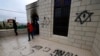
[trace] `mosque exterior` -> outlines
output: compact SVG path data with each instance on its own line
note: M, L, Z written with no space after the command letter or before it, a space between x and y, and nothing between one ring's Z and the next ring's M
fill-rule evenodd
M47 40L53 41L67 45L73 46L78 48L85 49L90 51L96 56L100 56L100 0L39 0L36 2L32 3L28 5L26 5L27 14L27 18L28 22L34 21L32 22L37 22L38 26L37 28L38 28L37 32L39 33L36 33L44 39L48 39Z

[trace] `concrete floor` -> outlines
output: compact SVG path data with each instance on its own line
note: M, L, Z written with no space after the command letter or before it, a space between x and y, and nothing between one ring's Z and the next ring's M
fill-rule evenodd
M89 51L77 48L70 46L65 45L54 42L53 42L43 39L39 36L35 36L35 37L32 41L28 42L28 38L27 35L22 35L20 36L19 36L15 37L17 36L7 37L0 37L0 56L59 56L57 55L64 56L92 56L92 55Z

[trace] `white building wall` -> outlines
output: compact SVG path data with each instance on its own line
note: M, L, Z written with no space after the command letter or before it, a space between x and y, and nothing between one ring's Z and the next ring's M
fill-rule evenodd
M30 16L31 12L31 8L29 9L27 9L27 22L31 22L31 17ZM27 7L28 7L28 6L27 5Z
M99 45L100 47L99 41L100 43L99 36L100 38L98 31L99 33L100 28L99 30L100 16L100 0L72 0L71 11L70 17L69 30L69 34L68 38L70 38L68 40L70 41L72 46L75 46L83 49L92 50L92 51L94 55L95 56L100 56L100 50ZM74 20L76 19L76 13L78 13L83 11L86 10L87 10L94 13L91 18L92 21L90 22L85 22L85 23L81 25L79 22L75 22Z
M97 31L96 29L96 33L93 45L92 52L94 55L95 56L100 56L100 17L99 17Z
M40 31L40 35L42 35L44 37L50 37L51 33L51 32L52 18L53 18L51 14L52 14L52 9L51 5L52 7L51 0L39 0L38 3L39 6L37 10L38 11L39 19ZM45 20L44 18L45 16Z
M36 6L36 1L34 6L34 3L26 5L26 7L27 19L28 22L31 22L31 14L33 10L35 11L38 6L37 4Z

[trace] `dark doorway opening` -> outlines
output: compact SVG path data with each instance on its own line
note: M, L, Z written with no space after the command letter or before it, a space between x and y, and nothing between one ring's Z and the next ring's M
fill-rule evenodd
M39 22L39 18L37 14L38 13L35 13L31 14L31 19L33 23L33 24L35 27L34 35L39 35L39 25L38 20Z
M65 36L69 35L68 34L68 30L69 20L70 12L71 0L55 0L54 3L54 21L53 30L53 34Z

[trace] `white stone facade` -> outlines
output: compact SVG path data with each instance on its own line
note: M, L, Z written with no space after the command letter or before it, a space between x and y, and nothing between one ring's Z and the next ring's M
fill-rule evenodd
M85 49L86 49L93 52L94 56L100 56L100 0L72 0L71 5L70 17L69 26L68 35L67 37L55 35L53 33L53 18L54 4L54 0L39 0L37 4L38 4L37 10L39 18L40 33L40 37L41 36L45 39L51 40L56 42L69 45L80 48ZM89 10L87 11L92 12L94 13L91 18L92 21L90 22L85 22L84 24L80 24L80 22L75 22L76 17L77 17L76 13L79 13L85 10ZM44 17L48 18L47 19L46 22L50 22L46 25L45 24L43 28L42 26L42 23L44 23ZM27 13L28 15L28 21L29 19L29 13ZM30 11L29 9L27 12Z

